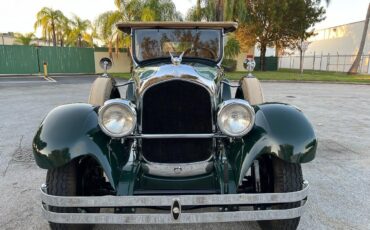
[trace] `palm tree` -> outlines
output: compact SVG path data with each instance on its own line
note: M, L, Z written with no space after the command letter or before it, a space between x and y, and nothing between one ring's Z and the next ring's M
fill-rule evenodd
M35 37L34 33L31 32L31 33L22 34L20 33L15 34L15 42L19 43L26 46L29 46L31 42L35 39Z
M360 45L359 50L353 63L351 67L348 72L348 74L357 74L363 52L366 40L367 33L368 29L368 26L370 18L370 5L369 3L368 9L364 26L362 37Z
M101 40L105 42L109 49L110 56L112 57L112 49L114 44L117 55L118 53L118 47L129 47L130 41L130 37L120 32L116 27L117 23L125 21L154 21L152 20L164 21L181 20L181 14L177 12L174 3L170 0L115 0L114 2L117 9L114 11L109 11L100 15L95 22L97 33Z
M224 19L224 0L217 0L216 7L216 21L223 21Z
M34 25L35 31L38 27L42 27L42 32L44 37L48 37L46 35L50 36L50 31L51 33L53 42L53 46L57 45L56 29L58 25L64 17L63 13L59 10L53 10L52 8L44 7L36 14L36 21Z
M91 35L86 32L92 28L91 22L88 20L84 20L79 17L76 15L75 14L70 22L70 23L72 27L69 37L69 39L68 39L70 44L75 44L76 40L77 42L77 47L82 47L82 41L84 41L86 42L85 38L88 40L92 40L92 39ZM91 43L91 42L92 41L88 42Z
M70 20L67 17L63 16L62 18L61 16L60 22L56 25L57 40L62 48L68 41L72 31Z
M217 7L217 1L219 0L197 0L196 5L197 6L193 7L188 11L187 16L187 20L194 21L217 21L216 19L217 11L216 13ZM203 5L204 7L201 6Z
M117 37L118 32L116 28L113 26L113 22L117 20L115 17L123 17L123 14L121 14L117 13L122 11L117 10L119 11L108 11L99 15L95 23L96 32L98 36L108 47L109 52L109 56L112 57L112 49L114 38Z
M239 7L239 5L244 1L232 0L197 0L196 6L190 9L187 15L187 19L193 21L203 21L201 20L210 21L215 21L234 20L234 15L236 10L244 10L243 6Z

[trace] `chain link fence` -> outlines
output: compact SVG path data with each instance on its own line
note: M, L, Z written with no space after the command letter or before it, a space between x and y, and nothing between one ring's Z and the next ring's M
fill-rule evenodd
M303 68L306 70L330 71L337 72L348 72L354 61L357 55L343 55L335 54L337 55L329 54L325 55L321 54L317 55L305 56L303 58ZM299 69L300 63L300 56L280 56L278 64L279 64L279 68L290 69ZM366 74L370 74L370 55L362 55L361 58L360 64L358 69L358 73Z

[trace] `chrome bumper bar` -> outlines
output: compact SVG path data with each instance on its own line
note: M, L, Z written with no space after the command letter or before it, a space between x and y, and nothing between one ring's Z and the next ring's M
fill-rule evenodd
M148 139L168 139L187 138L206 138L204 139L213 138L224 138L229 136L227 136L222 134L212 133L204 133L200 134L142 134L125 136L125 138L129 138Z
M95 224L163 224L196 223L226 222L243 221L269 220L280 219L289 219L298 217L303 214L309 187L307 182L305 182L302 190L294 192L282 193L246 194L195 195L161 196L103 196L75 197L53 196L46 193L46 187L42 187L41 192L41 197L43 204L42 214L48 221L56 223ZM133 213L127 214L105 213L64 213L54 212L50 210L50 206L59 207L126 207L124 208L145 207L147 208L160 206L170 208L171 211L167 214L161 213ZM230 206L287 203L299 202L302 204L298 207L288 209L241 211L211 212L181 212L181 206Z

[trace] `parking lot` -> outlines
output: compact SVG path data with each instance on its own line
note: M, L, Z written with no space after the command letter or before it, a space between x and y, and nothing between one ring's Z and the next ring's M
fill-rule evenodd
M370 85L321 84L305 83L285 83L263 82L262 86L266 97L266 101L276 101L289 103L300 107L313 123L319 138L319 146L316 159L310 163L303 165L303 175L310 183L311 187L307 210L301 220L299 229L370 229ZM76 102L86 102L91 84L96 76L56 76L48 80L38 76L21 76L19 77L0 77L0 192L0 229L48 229L47 222L42 219L40 211L40 203L38 193L39 186L44 183L46 171L39 169L33 161L31 146L33 136L43 117L53 108L59 105ZM255 222L246 223L234 223L212 224L169 226L97 226L95 229L211 229L259 229Z

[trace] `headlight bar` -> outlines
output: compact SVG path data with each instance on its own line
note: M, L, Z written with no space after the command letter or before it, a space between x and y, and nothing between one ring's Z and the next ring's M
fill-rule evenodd
M218 126L221 132L209 133L180 134L134 134L135 126L136 128L137 116L135 107L136 106L129 101L124 99L112 99L105 102L103 106L99 110L98 115L98 119L99 125L104 133L111 137L118 138L126 138L149 139L157 139L162 138L166 139L187 138L219 138L236 137L240 137L244 135L249 132L252 128L254 124L255 116L254 110L247 101L239 99L231 99L224 102L220 104L217 116L217 120ZM221 124L220 119L220 115L224 110L236 105L243 107L247 112L250 119L249 121L249 125L243 132L235 134L227 131L225 129ZM118 133L117 132L113 132L107 128L104 122L103 117L105 112L114 105L121 107L132 120L132 125L127 131Z

